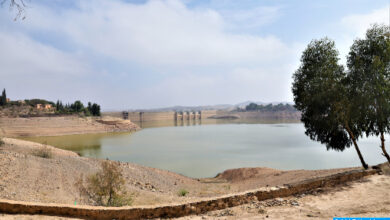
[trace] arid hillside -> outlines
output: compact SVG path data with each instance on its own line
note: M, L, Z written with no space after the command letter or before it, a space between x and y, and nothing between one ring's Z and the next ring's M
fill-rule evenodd
M13 118L7 117L0 117L0 135L7 137L43 136L51 136L77 134L94 133L119 132L134 131L140 129L137 125L129 121L122 120L118 118L102 117L104 118L96 117L63 116L53 116L49 117L33 117L21 118L17 117Z

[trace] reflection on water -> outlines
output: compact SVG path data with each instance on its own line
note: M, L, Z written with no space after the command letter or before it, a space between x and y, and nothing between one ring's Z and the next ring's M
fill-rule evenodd
M172 120L152 121L134 122L142 128L165 127L189 126L203 125L228 124L274 124L277 126L284 126L280 124L293 123L300 123L300 121L299 120L289 119L204 119L198 120L200 119L192 120L194 119L189 120L186 119L182 120Z
M85 156L97 158L102 158L101 148L102 144L102 140L105 138L112 137L114 138L123 135L127 135L130 133L109 133L107 134L93 134L71 135L58 136L40 137L23 137L19 139L21 139L40 143L58 147L59 148L76 152L82 156Z
M211 177L226 169L242 167L269 167L277 169L322 169L357 166L361 166L353 146L343 152L327 151L325 146L310 140L304 133L305 129L301 123L265 124L251 124L240 122L235 124L229 123L223 123L213 124L206 120L202 120L202 125L178 121L177 127L172 121L170 127L163 123L159 122L150 127L134 133L81 135L74 135L58 137L49 137L27 138L27 139L56 146L62 148L75 151L87 156L130 162L180 173L192 177ZM384 162L385 158L381 154L379 146L380 142L378 138L372 137L358 141L366 161L371 165ZM151 126L153 123L145 123L144 127ZM386 140L390 139L387 135Z

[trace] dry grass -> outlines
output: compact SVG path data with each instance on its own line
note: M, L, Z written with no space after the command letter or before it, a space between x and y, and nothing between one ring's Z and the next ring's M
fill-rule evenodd
M35 149L32 154L35 156L43 158L49 159L53 157L53 154L51 149L47 147L42 147L44 148Z

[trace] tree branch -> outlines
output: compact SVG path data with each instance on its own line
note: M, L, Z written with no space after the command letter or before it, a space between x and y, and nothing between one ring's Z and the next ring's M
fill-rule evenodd
M2 0L1 2L1 6L4 6L8 1L9 3L9 9L12 11L15 7L17 11L15 18L14 17L14 21L15 21L19 19L20 17L23 21L26 18L24 14L25 14L25 9L27 6L25 2L27 0Z

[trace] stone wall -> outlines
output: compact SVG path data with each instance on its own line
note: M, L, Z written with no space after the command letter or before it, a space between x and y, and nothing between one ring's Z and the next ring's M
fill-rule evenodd
M325 177L317 178L308 180L294 184L281 187L273 187L269 189L261 189L220 197L213 198L205 200L188 203L162 206L123 207L116 208L112 207L72 206L74 205L43 204L11 201L7 200L0 200L0 212L12 214L36 214L60 216L72 217L90 219L136 219L155 218L159 217L164 218L168 218L179 217L194 214L200 214L211 211L223 209L248 203L254 200L265 200L280 197L285 197L304 192L320 187L326 187L333 186L350 181L356 180L368 175L376 174L378 170L371 169L369 170L355 170Z

